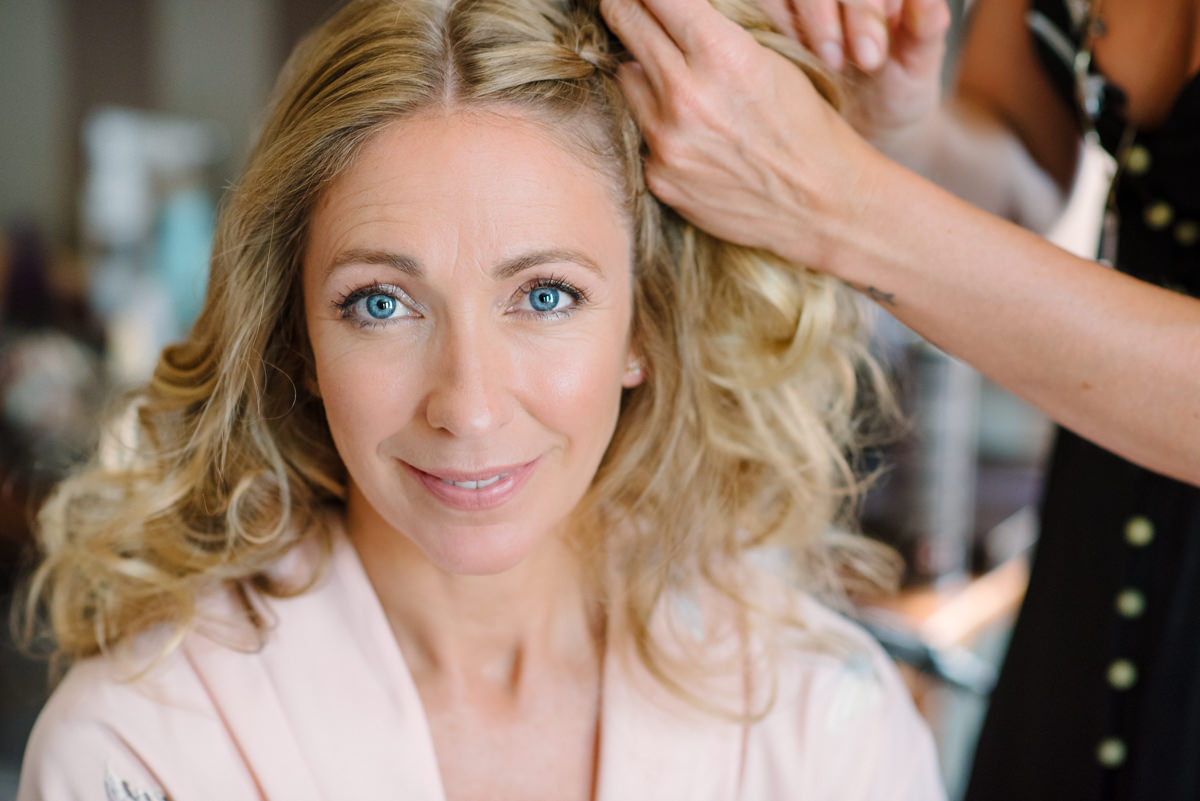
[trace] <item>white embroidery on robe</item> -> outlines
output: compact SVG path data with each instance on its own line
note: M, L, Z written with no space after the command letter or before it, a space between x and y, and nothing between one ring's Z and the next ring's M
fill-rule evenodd
M107 801L169 801L160 790L146 791L132 786L118 777L110 765L106 765L105 788Z
M878 675L869 657L861 656L853 656L847 662L841 672L826 715L826 725L829 731L835 733L842 731L862 716L869 712L883 701L885 693Z

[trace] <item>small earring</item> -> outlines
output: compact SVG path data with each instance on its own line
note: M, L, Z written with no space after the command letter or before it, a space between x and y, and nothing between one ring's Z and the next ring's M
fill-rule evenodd
M643 368L640 358L631 358L627 364L626 375L631 378L641 376Z

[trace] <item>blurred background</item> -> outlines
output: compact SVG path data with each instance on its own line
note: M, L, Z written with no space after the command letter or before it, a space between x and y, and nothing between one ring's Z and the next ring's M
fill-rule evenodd
M0 605L7 613L17 578L34 556L28 521L39 499L53 482L88 453L97 418L113 394L146 378L162 346L184 335L202 302L215 210L246 156L275 75L297 39L341 3L336 0L0 0L0 349ZM883 316L879 322L879 350L894 374L912 425L910 435L878 454L888 471L867 503L865 528L898 548L909 562L905 591L897 599L863 599L862 618L903 661L919 705L934 727L952 800L960 791L989 686L1025 583L1025 555L1035 536L1034 511L1051 428L1039 414ZM0 801L14 797L20 754L46 691L46 666L17 654L6 626L0 639ZM1081 254L1093 251L1099 204L1099 156L1091 154L1071 209L1053 237Z
M340 4L334 0L0 0L0 253L0 606L7 615L17 574L27 568L32 555L28 521L38 499L55 479L88 452L98 416L113 393L146 378L161 347L186 332L202 301L215 209L247 154L274 78L295 41ZM5 624L0 635L0 801L14 798L20 754L46 692L46 665L19 656Z

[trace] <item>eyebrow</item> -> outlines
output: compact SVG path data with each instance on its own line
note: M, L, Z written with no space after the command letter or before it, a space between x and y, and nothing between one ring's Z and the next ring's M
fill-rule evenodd
M497 280L504 280L517 275L524 271L542 264L560 262L576 263L604 279L604 273L596 262L584 253L567 248L552 248L528 252L505 260L493 270L492 277ZM420 280L425 277L424 270L415 258L401 253L374 249L351 249L341 252L332 260L326 274L330 275L339 268L351 264L374 264L388 266Z

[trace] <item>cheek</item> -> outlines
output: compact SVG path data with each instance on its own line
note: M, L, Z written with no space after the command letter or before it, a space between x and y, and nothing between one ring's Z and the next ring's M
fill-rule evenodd
M330 431L345 462L356 462L356 451L364 448L373 449L374 445L390 434L396 420L405 418L404 409L412 405L411 382L402 380L403 376L411 373L400 354L381 352L380 348L364 346L321 349L314 341L314 357L317 378Z
M588 434L604 435L616 414L620 400L620 381L625 362L606 343L576 341L571 346L556 350L554 354L542 353L539 358L524 360L521 369L526 376L525 387L526 406L535 411L533 415L557 430L578 434L578 438L589 438Z

